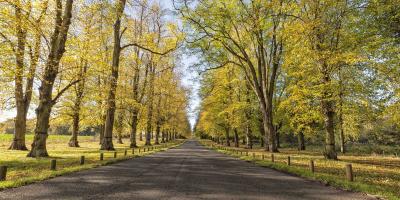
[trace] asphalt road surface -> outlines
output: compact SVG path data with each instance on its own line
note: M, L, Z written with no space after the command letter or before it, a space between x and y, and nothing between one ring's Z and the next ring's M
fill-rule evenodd
M343 191L324 186L317 182L309 181L249 163L207 149L194 140L190 140L179 147L145 157L137 158L111 165L83 171L37 183L17 188L0 191L0 199L22 199L26 200L37 199L91 199L95 200L104 199L110 200L115 199L150 199L154 200L165 199L250 199L286 200L317 199L326 200L330 199L345 200L373 199L362 194Z

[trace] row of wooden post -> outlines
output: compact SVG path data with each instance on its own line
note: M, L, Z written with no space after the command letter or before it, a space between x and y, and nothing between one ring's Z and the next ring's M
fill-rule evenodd
M352 182L353 180L354 182L354 177L353 173L352 164L349 163L345 165L346 177L347 180ZM310 160L309 167L311 172L314 173L315 173L315 165L314 160ZM287 165L290 166L291 164L291 158L289 155L287 158ZM243 155L243 153L242 151L234 150L233 151L237 154ZM275 158L274 154L271 154L271 162L275 162ZM256 154L254 153L253 152L252 156L255 161L256 158ZM265 159L265 155L263 153L261 157L263 161ZM232 150L227 148L223 148L221 149L230 151ZM248 151L245 151L245 155L248 156Z
M0 181L5 181L6 179L8 166L0 166ZM52 159L50 163L50 170L56 170L57 166L57 162L56 159ZM80 165L84 165L85 161L85 156L81 156L80 159ZM104 154L102 151L100 154L99 160L102 161L104 160ZM147 146L147 151L154 150L154 147L148 147ZM117 158L117 151L115 151L113 157L116 158ZM125 149L124 152L124 156L127 156L127 149ZM135 150L136 149L132 148L132 154L135 154ZM146 146L144 149L143 147L143 152L146 152ZM138 151L141 152L141 148L139 148ZM165 145L162 146L165 147Z

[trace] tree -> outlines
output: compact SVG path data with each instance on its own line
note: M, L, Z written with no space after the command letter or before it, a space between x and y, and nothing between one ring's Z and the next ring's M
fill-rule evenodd
M25 3L18 0L13 2L5 2L6 5L14 7L14 16L11 18L15 27L15 32L11 36L17 40L12 42L12 38L3 32L0 32L0 36L9 44L14 54L15 58L14 83L14 92L16 111L14 137L9 149L16 150L27 150L25 143L26 125L26 119L32 97L33 85L40 54L41 44L41 32L40 28L42 24L42 20L47 10L48 1L44 1L38 6L32 6L32 2L27 2ZM29 49L29 66L28 70L25 62L27 55L26 57L27 46ZM31 14L38 9L39 15Z
M65 50L65 45L67 38L68 31L72 16L72 12L73 0L66 0L64 11L62 11L62 4L61 0L56 0L56 8L54 29L50 41L50 49L43 74L41 85L39 89L39 104L36 110L36 122L35 133L31 151L29 152L28 157L47 157L48 155L46 147L46 141L48 134L49 122L51 110L54 105L62 94L64 92L70 87L78 82L78 80L73 81L69 84L56 95L55 98L52 98L53 86L59 72L59 64Z

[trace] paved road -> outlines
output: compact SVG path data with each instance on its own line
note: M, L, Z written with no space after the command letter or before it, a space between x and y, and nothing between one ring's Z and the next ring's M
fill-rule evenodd
M89 170L83 171L18 188L7 190L0 192L0 199L38 199L42 200L47 199L136 199L228 199L265 199L284 200L319 199L323 200L334 199L349 200L370 199L364 195L337 190L320 184L251 164L207 149L201 146L197 141L191 140L177 148L147 156Z

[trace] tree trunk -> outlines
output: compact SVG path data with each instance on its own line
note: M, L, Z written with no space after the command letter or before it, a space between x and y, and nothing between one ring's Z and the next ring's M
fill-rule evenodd
M122 112L124 112L122 111L120 112L119 112L117 120L117 125L116 129L117 133L117 143L119 144L123 144L122 138L123 126L123 119L124 117Z
M301 151L306 149L305 144L304 136L303 132L299 132L297 135L298 141L298 150Z
M69 147L79 147L78 139L79 130L79 126L80 116L79 111L74 111L73 120L73 126L72 135L68 143ZM75 106L74 110L75 109L79 110L80 104L81 103L76 102Z
M121 50L121 46L120 42L121 38L120 34L121 20L122 15L124 11L126 0L119 0L117 7L117 13L116 20L114 24L114 43L111 75L110 86L107 103L107 108L105 124L104 136L101 145L101 150L114 150L113 141L112 143L113 135L113 131L114 121L116 106L116 92L119 73L120 54Z
M16 61L15 74L14 82L15 86L14 90L16 107L17 114L14 120L14 133L13 140L9 148L9 149L14 150L28 150L25 144L26 124L27 107L29 107L29 102L25 101L23 89L23 80L25 64L24 61L27 30L22 26L23 15L20 6L15 6L16 35L17 39L17 44L15 50L15 57ZM20 3L19 1L16 2Z
M246 140L247 148L252 149L253 145L252 136L251 129L248 125L246 128Z
M157 125L156 129L155 144L158 145L159 144L159 140L160 132L161 128L160 125Z
M329 98L332 98L328 91L324 91L323 98L321 102L324 115L325 119L325 130L326 128L325 148L324 157L328 159L332 159L336 160L337 158L337 154L335 148L335 144L334 123L334 118L335 114L334 107L334 102ZM323 72L324 76L322 82L325 84L329 84L331 81L329 76L326 71ZM324 69L327 70L327 67L325 63L324 65Z
M137 109L134 109L132 113L131 123L130 140L130 148L135 148L137 147L136 136L137 127L138 119L138 113Z
M81 104L83 97L85 85L86 80L85 79L88 66L87 62L86 60L82 60L79 76L82 80L80 82L77 86L76 91L76 98L74 103L73 114L73 126L72 135L70 140L68 144L70 148L71 147L79 147L78 139L79 131L80 125L79 127L80 119Z
M341 128L340 133L340 143L341 153L345 154L346 152L345 143L345 139L344 132L343 128Z
M239 147L239 137L237 129L235 127L234 132L234 139L235 147Z
M151 145L151 137L152 127L153 109L153 105L154 89L155 71L155 67L154 67L151 62L150 67L150 71L149 90L149 95L147 105L147 119L146 138L145 145Z
M225 128L225 134L226 142L226 146L230 146L230 128Z
M44 68L43 77L39 91L39 104L36 110L36 117L37 117L34 137L31 150L27 156L30 157L47 157L48 155L46 147L46 142L48 135L49 121L52 107L61 93L58 94L55 99L52 99L53 84L58 74L59 63L65 51L65 45L67 38L68 31L72 16L72 10L73 0L67 0L65 4L64 16L62 18L62 4L61 0L57 0L56 3L57 8L56 15L56 21L53 34L52 33L50 44L50 49L45 69Z

